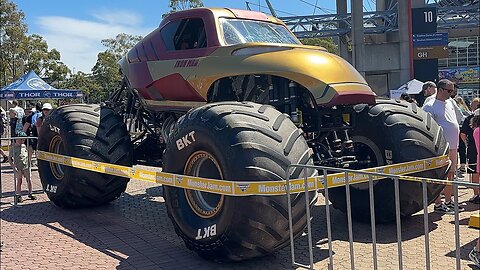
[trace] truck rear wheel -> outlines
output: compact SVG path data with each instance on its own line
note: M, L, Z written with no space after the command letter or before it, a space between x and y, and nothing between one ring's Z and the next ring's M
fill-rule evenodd
M285 116L270 106L252 103L223 102L209 104L191 111L179 120L167 143L164 159L164 171L207 178L241 181L261 181L286 179L286 169L289 164L312 164L311 152L299 129ZM286 196L258 196L234 197L165 186L164 193L168 213L178 235L182 237L187 247L206 259L225 261L238 261L268 254L288 244L289 237L287 200ZM305 193L292 195L292 206L294 235L299 236L306 225ZM292 177L299 177L306 173L310 176L316 173L311 169L297 169L292 172ZM309 192L310 208L316 202L317 192Z
M128 166L132 165L132 147L129 135L121 117L108 108L97 105L76 104L63 106L53 111L45 120L39 132L38 150L96 161ZM57 205L64 207L82 207L100 205L111 201L119 197L125 190L129 179L85 170L39 160L38 165L41 181L44 189L50 200Z
M377 100L376 104L370 107L366 105L358 105L354 107L357 113L356 127L351 133L358 158L362 164L354 169L380 166L417 160L443 155L449 151L441 129L429 115L414 104L390 100ZM395 221L395 209L394 182L391 178L374 182L374 193L376 221L380 223ZM418 182L400 181L399 188L401 211L401 217L410 216L423 208L422 184ZM370 217L368 183L354 184L350 188L352 217L361 221L369 221ZM345 187L333 188L329 193L329 199L335 207L346 213ZM424 171L412 175L422 177L445 179L447 168L443 167L434 170ZM432 203L442 190L444 186L435 184L427 184L428 203Z

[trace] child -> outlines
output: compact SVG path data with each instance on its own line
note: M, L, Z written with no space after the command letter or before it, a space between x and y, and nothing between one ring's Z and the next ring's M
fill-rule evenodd
M15 142L12 148L13 158L13 166L15 174L17 180L16 187L15 201L20 204L23 200L21 196L21 188L23 176L25 176L28 188L28 192L29 192L28 196L31 200L35 200L36 198L32 193L32 185L30 177L28 157L26 146L24 145L25 139L15 139ZM17 132L17 137L27 137L26 133L23 131Z

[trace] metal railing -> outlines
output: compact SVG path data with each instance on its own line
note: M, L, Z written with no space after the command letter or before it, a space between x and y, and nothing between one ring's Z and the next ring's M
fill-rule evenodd
M8 137L4 138L4 137L0 138L1 142L2 141L6 140L12 142L8 145L9 147L9 162L12 167L13 172L14 176L14 197L13 195L14 200L13 205L17 207L17 202L16 198L17 192L17 175L14 163L15 162L11 160L13 153L11 147L13 146L14 142L14 140L19 139L25 139L25 143L27 151L28 161L28 171L31 182L32 173L31 175L32 161L32 157L29 153L30 139L38 139L38 137L28 136L26 137ZM1 180L0 181L0 201L2 198L2 193L3 195Z
M328 172L341 172L345 173L346 208L350 254L350 261L351 269L355 269L355 262L353 244L353 232L350 193L350 178L354 179L352 175L368 175L368 181L370 216L372 242L373 260L373 269L378 270L377 253L377 245L375 219L375 210L374 199L373 182L378 180L378 177L383 178L390 178L394 180L395 212L398 259L398 269L403 269L403 261L400 208L399 181L417 181L422 183L423 216L425 245L425 257L426 269L430 270L430 251L428 205L427 192L427 183L436 183L444 185L453 185L455 226L456 265L456 269L460 269L460 245L459 222L458 193L458 186L476 188L480 188L479 184L465 182L396 175L371 172L362 172L355 170L335 168L330 167L293 164L288 167L286 184L287 194L292 265L296 267L300 267L308 269L314 269L311 222L311 218L309 201L310 201L307 185L308 181L308 177L305 170L304 177L306 209L308 242L309 260L309 265L296 262L293 231L292 208L290 193L290 173L293 168L315 169L323 174L323 180L327 179ZM334 269L331 222L328 181L323 181L325 202L329 258L328 267L329 270Z

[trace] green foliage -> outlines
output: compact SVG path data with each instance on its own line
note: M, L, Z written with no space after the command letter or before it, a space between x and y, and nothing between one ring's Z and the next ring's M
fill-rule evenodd
M307 45L320 46L324 48L329 52L334 54L338 54L338 47L335 43L333 39L334 38L329 37L327 38L306 38L301 40L302 44Z
M48 78L48 83L56 83L57 87L60 82L65 80L70 71L68 67L64 63L60 61L61 56L59 51L55 49L49 51L47 42L40 35L34 34L27 37L26 41L20 45L22 49L21 52L21 58L23 59L24 67L24 72L31 70L33 70L42 77Z
M168 14L173 13L178 11L183 10L200 7L203 7L203 1L201 0L170 0L169 2L169 6L171 10L167 13L162 15L162 17L166 17Z
M54 83L58 84L65 79L70 71L66 65L60 61L60 52L55 49L49 51L47 42L40 35L34 34L30 36L27 35L27 26L24 22L25 17L24 12L17 10L17 5L8 0L0 0L0 19L1 17L0 30L0 86L6 85L15 80L30 70L33 70L42 77L47 77L49 83Z
M122 57L124 55L133 47L140 41L142 40L142 37L137 35L129 35L124 33L120 33L115 38L105 39L104 39L100 42L108 49L105 51L113 54L118 58Z
M72 75L69 68L61 61L61 53L55 49L50 50L46 41L38 34L27 35L27 26L24 21L26 15L10 0L0 0L0 87L9 84L30 70L34 71L49 83L58 88L81 89L84 93L85 98L88 102L99 103L106 100L111 92L120 87L122 78L117 63L120 57L127 53L142 37L120 33L114 38L101 40L102 44L107 47L106 51L98 54L98 58L91 75L80 72ZM185 1L177 1L179 6L183 6ZM191 1L193 6L199 1Z
M0 86L3 86L17 79L21 75L22 61L20 57L21 51L19 44L25 42L27 30L27 26L24 22L24 18L25 16L23 12L17 10L17 5L8 0L0 0Z
M101 93L101 87L98 83L93 77L93 76L80 71L74 74L65 82L64 87L68 89L79 89L83 90L84 100L88 103L99 103L102 101L101 96L97 93Z
M90 78L84 75L81 81L79 76L72 76L72 80L77 80L86 89L88 102L97 103L105 101L113 91L121 87L122 79L122 75L119 69L117 62L124 55L142 39L142 36L129 35L124 33L120 33L115 38L105 39L100 42L107 47L106 51L98 53L96 64L92 69L93 74Z
M93 78L100 87L99 91L95 93L92 99L99 100L103 101L107 99L110 94L115 90L121 87L122 76L119 70L117 62L117 56L112 53L106 51L104 52L100 52L98 55L97 61L95 65L92 69L93 74Z

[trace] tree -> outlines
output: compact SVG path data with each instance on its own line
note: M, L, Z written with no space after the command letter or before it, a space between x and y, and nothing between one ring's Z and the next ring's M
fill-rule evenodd
M0 77L0 85L3 86L15 80L20 76L23 63L20 57L20 49L19 44L25 42L27 30L28 32L27 26L24 22L25 14L21 11L17 10L17 5L9 0L0 0Z
M105 101L113 91L121 87L122 77L117 61L122 57L142 39L141 36L125 34L126 33L120 33L114 38L104 39L100 42L107 48L106 51L98 53L96 64L92 69L93 74L92 79L94 83L89 85L94 88L89 92L89 101L96 103Z
M42 77L48 78L48 83L58 83L65 80L70 71L68 67L64 63L60 61L61 56L59 51L55 49L49 51L47 42L40 35L34 34L27 37L25 41L19 45L21 58L24 64L24 71L33 70Z
M101 86L94 80L93 76L80 71L75 74L71 75L64 85L65 88L72 89L78 89L82 90L84 95L84 99L88 103L99 103L102 101L101 96L97 93L101 93Z
M57 49L53 49L47 54L47 58L44 60L41 75L48 78L50 83L55 84L60 88L61 87L60 83L66 79L67 75L71 73L70 69L62 62L60 60L60 53Z
M97 103L105 101L113 91L121 87L122 77L117 61L122 57L143 38L140 36L121 33L114 38L104 39L100 42L107 48L104 52L100 52L97 56L97 60L95 65L92 69L92 75L88 75L84 73L80 72L71 76L66 85L71 88L78 88L84 90L86 102Z
M108 49L105 51L111 53L119 58L126 54L126 53L140 41L142 40L142 37L137 35L129 35L124 33L120 33L115 38L105 39L104 39L100 42Z
M329 37L327 38L307 38L300 40L304 45L309 45L320 46L324 48L329 52L334 54L338 54L338 47L335 43L333 39L334 38Z
M162 17L166 17L168 14L182 10L190 9L192 8L203 7L203 1L201 0L170 0L169 2L169 6L171 10L167 13L162 15Z
M106 100L113 90L117 89L121 87L122 76L119 70L117 62L117 57L112 53L106 51L98 53L97 61L95 65L92 69L94 81L101 87L97 93L92 93L92 99L102 101Z
M18 10L16 5L8 0L0 0L0 86L3 86L15 80L29 70L33 70L42 77L48 77L48 83L58 83L64 80L70 71L66 65L60 61L60 52L55 49L49 51L47 42L39 34L27 35L27 26L24 22L25 16L23 12Z

